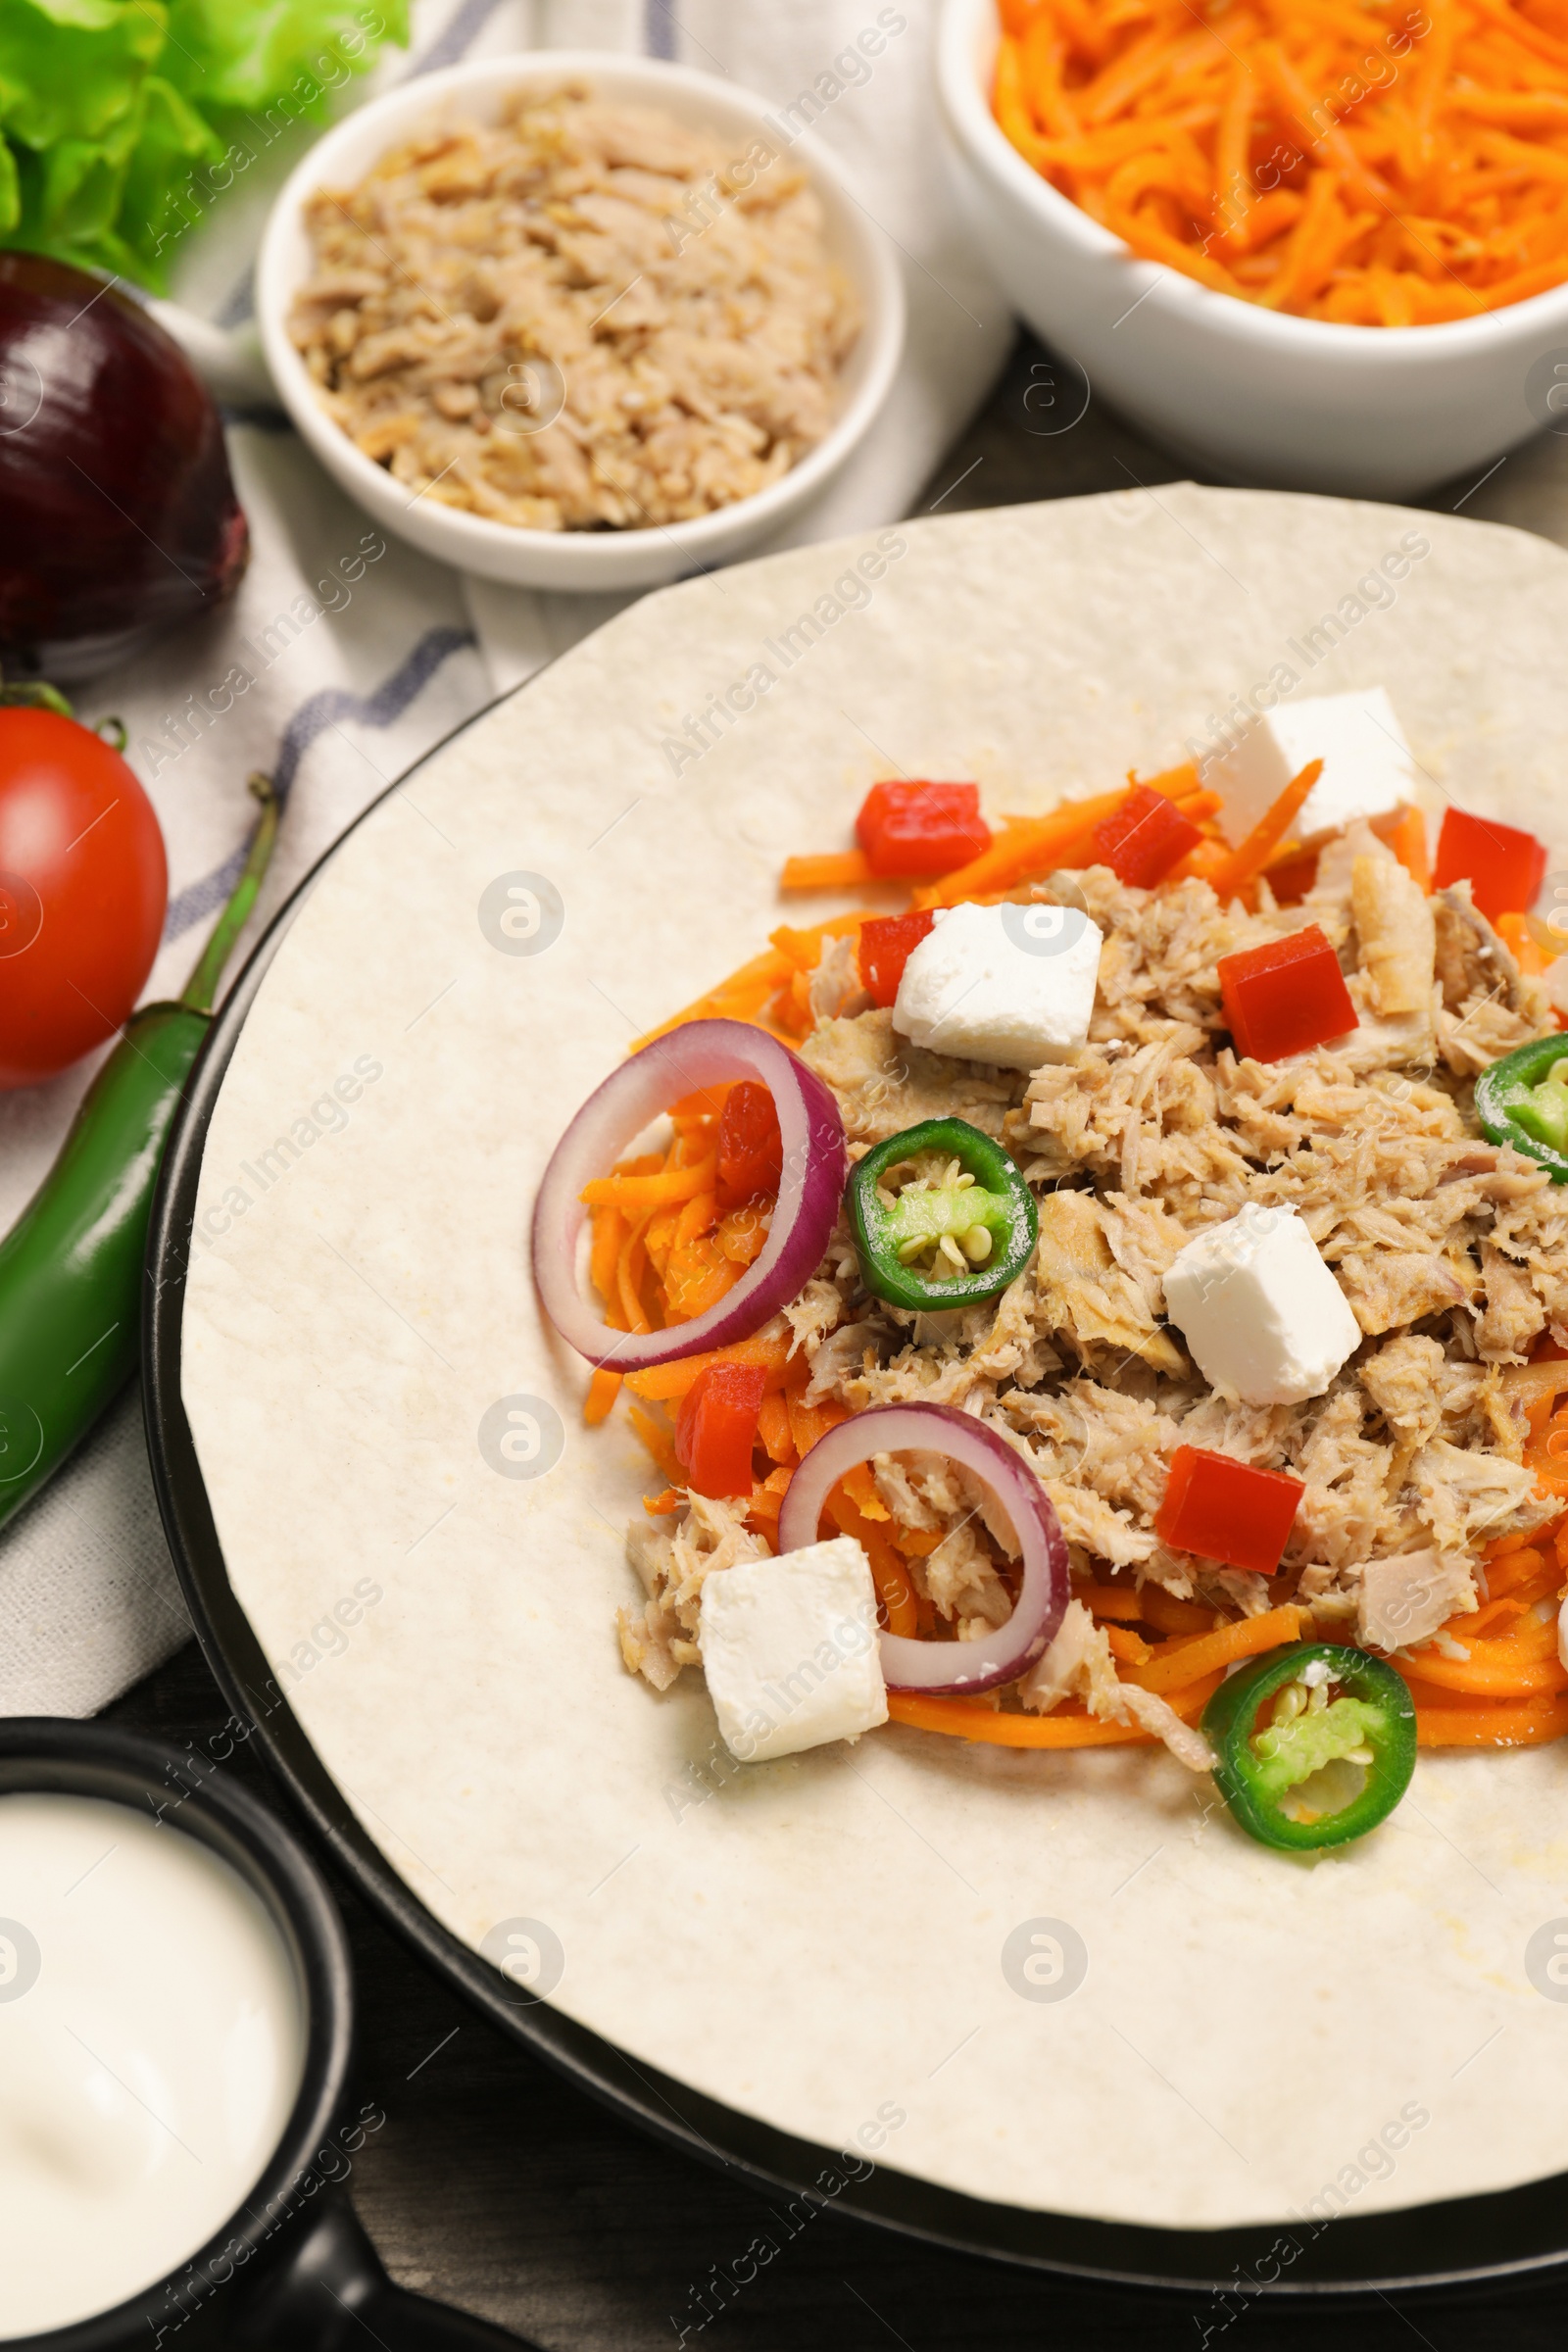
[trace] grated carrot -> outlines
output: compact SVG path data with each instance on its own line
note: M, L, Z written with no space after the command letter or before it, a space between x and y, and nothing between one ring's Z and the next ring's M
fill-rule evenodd
M811 856L797 856L786 858L780 877L780 890L799 892L842 888L857 888L874 880L867 858L861 850Z
M621 1375L605 1367L595 1369L590 1382L584 1408L584 1420L590 1426L596 1426L606 1420L613 1406L621 1385Z
M988 893L999 892L1023 879L1074 862L1071 853L1080 846L1088 852L1095 828L1127 800L1127 787L1117 791L1063 804L1044 816L1007 820L988 851L956 871L913 892L913 905L918 908L946 907Z
M1321 773L1324 762L1319 759L1309 761L1284 789L1235 851L1207 877L1222 905L1239 896L1261 874L1271 856L1283 841Z
M645 1400L667 1402L683 1396L702 1371L719 1362L761 1366L768 1372L771 1386L783 1380L792 1338L788 1328L766 1327L753 1337L724 1348L697 1354L627 1375L626 1386Z
M684 1490L686 1483L686 1473L675 1454L673 1446L666 1432L634 1402L628 1406L629 1417L634 1429L656 1464L670 1486Z
M1254 0L1221 0L1201 14L1181 0L1008 0L996 64L994 110L1004 134L1033 169L1134 250L1224 294L1281 311L1357 325L1412 327L1484 314L1568 280L1568 42L1560 0L1435 0L1377 11L1341 0L1257 10Z
M1205 1634L1171 1638L1143 1667L1134 1668L1124 1679L1165 1696L1235 1661L1300 1639L1302 1625L1309 1622L1309 1613L1291 1602L1258 1615L1242 1619Z
M1066 1749L1118 1744L1153 1744L1153 1736L1133 1725L1124 1726L1092 1717L1069 1702L1047 1715L1004 1712L973 1700L890 1690L887 1695L890 1719L915 1728L942 1733L978 1742L1020 1748ZM1196 1721L1223 1677L1218 1670L1181 1690L1171 1700L1174 1711L1186 1722Z
M711 1190L716 1174L716 1160L711 1153L690 1166L665 1169L656 1174L619 1175L592 1179L584 1186L580 1198L591 1205L619 1207L625 1209L646 1209L673 1202L685 1201Z

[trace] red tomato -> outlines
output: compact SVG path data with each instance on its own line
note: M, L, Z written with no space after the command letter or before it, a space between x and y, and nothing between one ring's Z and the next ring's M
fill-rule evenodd
M1355 1029L1359 1021L1332 946L1319 926L1311 924L1295 933L1220 958L1217 967L1226 1014L1238 1054L1267 1063L1305 1051Z
M1463 878L1471 880L1474 905L1494 923L1501 913L1531 909L1545 875L1547 849L1533 833L1476 816L1450 806L1444 813L1437 852L1434 888L1440 890Z
M1250 1465L1222 1453L1183 1445L1173 1453L1165 1495L1156 1518L1156 1533L1169 1546L1265 1575L1277 1572L1304 1489L1303 1483L1280 1472Z
M869 791L857 819L857 834L873 875L884 878L942 875L967 863L991 847L991 830L979 813L979 787L972 783L944 783L910 779L878 783Z
M681 1401L676 1422L675 1452L692 1488L714 1499L749 1495L753 1489L753 1451L767 1376L764 1367L723 1362L710 1365L699 1374Z
M1199 829L1164 796L1146 785L1135 786L1120 808L1100 823L1093 834L1093 861L1106 864L1129 887L1152 888L1201 839Z
M914 911L901 915L869 918L861 925L858 946L858 958L863 983L877 1007L893 1007L909 954L934 928L934 914L929 911Z
M0 709L0 1090L28 1086L53 1075L115 1034L136 1004L159 947L167 902L167 862L158 819L137 778L118 753L86 728L49 710L17 707Z
M720 1208L727 1210L760 1196L777 1196L782 1173L782 1140L776 1108L770 1091L759 1082L741 1081L730 1087L719 1120L716 1143L718 1183L716 1189Z

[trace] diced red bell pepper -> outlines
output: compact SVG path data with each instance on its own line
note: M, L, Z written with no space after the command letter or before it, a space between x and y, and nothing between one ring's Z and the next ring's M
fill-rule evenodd
M1223 1453L1183 1445L1173 1454L1165 1494L1155 1521L1156 1534L1167 1545L1235 1567L1266 1575L1277 1572L1305 1486L1284 1473L1249 1465Z
M979 812L979 785L898 779L873 785L858 815L856 831L873 875L879 878L913 878L947 874L981 855L992 846L992 831Z
M1120 881L1131 887L1152 888L1202 839L1199 829L1162 794L1146 785L1134 785L1121 806L1096 827L1093 836L1093 861L1108 865Z
M894 1004L906 963L913 949L930 933L934 925L934 912L923 910L896 916L868 919L860 928L857 953L862 981L876 1005L889 1008Z
M1217 967L1228 1024L1239 1054L1268 1063L1306 1051L1354 1029L1360 1024L1333 948L1319 926L1310 925L1298 932L1219 959Z
M753 1486L753 1450L758 1439L759 1416L768 1377L765 1367L722 1361L709 1366L697 1376L681 1401L677 1417L674 1451L692 1489L714 1499L751 1495Z
M1467 877L1471 882L1474 905L1492 921L1508 911L1529 911L1544 879L1547 856L1545 845L1531 833L1449 807L1443 817L1437 851L1434 887L1440 889Z
M755 1081L740 1081L730 1087L719 1118L716 1143L717 1166L716 1196L720 1209L726 1211L756 1198L777 1195L782 1171L782 1142L776 1107L768 1087Z

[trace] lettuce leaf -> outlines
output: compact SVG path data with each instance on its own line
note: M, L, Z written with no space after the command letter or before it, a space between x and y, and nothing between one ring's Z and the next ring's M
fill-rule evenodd
M128 277L163 292L173 247L234 175L219 172L236 142L255 151L258 115L270 125L323 117L335 90L369 66L385 39L407 43L407 0L0 0L0 242Z

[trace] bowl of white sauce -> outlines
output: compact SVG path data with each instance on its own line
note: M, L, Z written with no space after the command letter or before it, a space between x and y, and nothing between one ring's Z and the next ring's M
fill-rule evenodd
M435 2346L515 2345L516 2339L391 2286L340 2188L369 2124L347 2093L353 2034L352 1970L345 1934L329 1889L299 1842L258 1800L218 1771L193 1788L188 1756L102 1726L19 1717L0 1721L0 2345L99 2352L123 2344L288 2343L302 2351L340 2340L346 2306L381 2337Z

